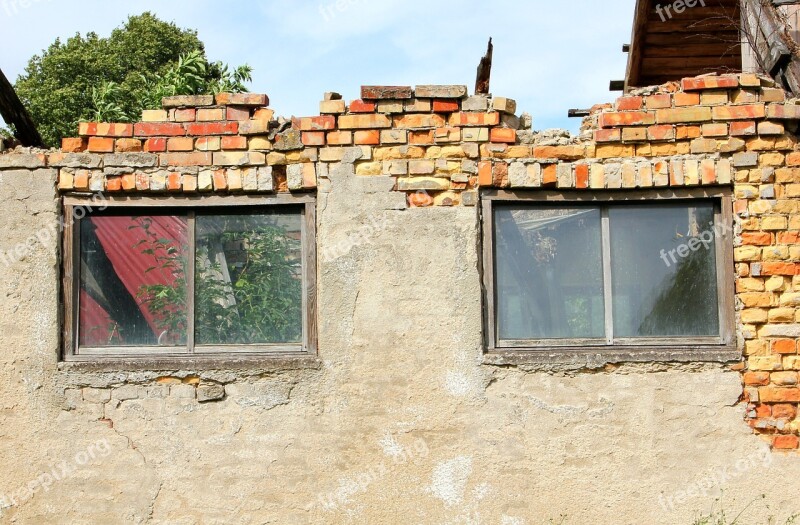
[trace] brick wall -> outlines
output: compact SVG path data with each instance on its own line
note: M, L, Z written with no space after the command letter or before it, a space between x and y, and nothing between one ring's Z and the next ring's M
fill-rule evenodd
M166 98L162 110L145 111L141 122L135 124L81 123L78 137L64 140L61 151L0 156L0 168L59 168L58 187L62 192L85 191L116 193L257 193L313 191L333 163L353 162L356 177L391 176L394 180L393 192L403 193L408 207L477 205L479 188L610 189L721 186L734 187L737 330L745 361L735 367L742 370L748 424L780 449L798 449L800 389L798 385L800 321L800 152L794 132L800 119L800 107L769 80L744 74L692 78L630 93L611 104L596 106L585 120L578 138L561 131L532 132L530 116L516 116L516 104L512 99L468 96L466 86L363 86L360 99L347 104L337 93L326 94L318 116L276 120L265 95L239 94Z

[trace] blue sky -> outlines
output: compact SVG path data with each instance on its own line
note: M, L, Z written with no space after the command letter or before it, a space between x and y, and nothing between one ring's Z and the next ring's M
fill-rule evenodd
M495 45L491 92L518 100L518 110L533 114L535 129L558 127L576 130L580 119L567 119L567 110L612 100L616 94L608 92L608 80L624 78L626 56L620 48L630 37L635 0L512 1L352 0L276 0L242 3L200 0L112 2L108 0L0 0L0 67L12 82L24 69L28 59L49 45L55 38L93 31L105 36L129 16L148 10L182 27L197 29L211 60L221 60L232 65L248 63L255 68L251 91L267 93L277 114L301 116L316 114L324 91L339 91L348 100L358 97L360 84L394 84L407 85L437 83L474 85L475 70L491 35Z

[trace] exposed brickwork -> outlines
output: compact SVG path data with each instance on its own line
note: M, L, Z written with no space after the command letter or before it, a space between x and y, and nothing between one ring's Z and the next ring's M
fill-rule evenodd
M318 115L277 121L265 95L249 94L167 98L162 110L146 111L137 124L82 123L77 138L64 139L62 151L42 154L0 156L0 169L59 168L59 191L103 191L111 193L262 193L313 191L335 163L351 163L356 177L393 177L395 192L403 192L407 207L476 206L479 188L592 190L705 186L728 186L734 189L737 332L745 360L741 365L748 422L755 431L770 438L775 449L798 449L800 392L800 151L795 134L800 107L770 81L747 74L689 79L627 94L612 104L594 106L578 138L559 131L533 132L527 116L518 117L513 99L468 96L465 86L365 86L349 105L339 97L323 100Z

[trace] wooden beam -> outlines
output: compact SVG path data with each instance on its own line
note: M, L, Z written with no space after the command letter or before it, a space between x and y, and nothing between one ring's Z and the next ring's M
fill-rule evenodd
M0 69L0 114L7 123L13 125L15 136L23 146L34 147L44 147L43 141L29 113L20 100L13 87Z
M641 71L642 46L648 19L649 12L651 4L651 0L637 0L629 54L624 88L626 92L631 87L638 85Z
M475 94L489 95L493 49L492 38L490 38L488 43L487 52L481 59L477 71L475 90Z

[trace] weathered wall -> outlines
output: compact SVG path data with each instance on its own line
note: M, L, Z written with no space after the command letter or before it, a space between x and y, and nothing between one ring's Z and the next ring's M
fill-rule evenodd
M568 524L689 523L724 491L722 503L737 512L763 493L767 500L754 504L752 516L789 515L797 506L796 453L769 449L794 446L794 415L777 418L773 407L796 407L796 400L756 404L757 385L748 386L742 403L742 374L729 365L688 363L616 364L594 369L578 366L549 372L538 367L486 365L482 353L478 207L474 206L478 186L610 188L736 184L739 231L763 232L757 260L743 260L739 248L737 274L756 288L780 276L782 288L758 291L761 306L748 305L749 292L739 286L739 306L763 310L766 317L744 319L738 328L749 359L746 374L758 373L762 392L794 393L784 381L795 365L774 358L771 327L793 330L794 320L769 318L794 287L791 244L773 234L790 230L795 201L788 196L796 168L785 166L795 138L781 126L778 140L757 132L740 139L728 136L734 126L702 109L673 123L659 122L654 103L673 105L698 91L662 86L661 98L623 99L616 109L598 107L581 140L520 129L509 113L475 110L484 117L452 117L454 101L463 110L461 93L414 122L390 123L407 141L427 135L422 144L386 145L381 133L360 135L372 144L298 145L321 137L300 131L331 120L297 120L296 129L271 134L270 114L257 136L231 131L234 155L187 157L146 149L163 137L155 128L84 127L85 137L64 146L74 150L103 149L107 152L40 153L19 151L0 156L0 248L6 258L0 265L0 320L5 341L0 376L0 523L431 523L540 524L564 514ZM115 192L169 191L177 192L317 191L318 199L319 363L266 362L258 368L215 369L193 363L184 370L59 364L58 242L48 231L57 219L57 189ZM706 106L697 94L696 106L733 108L732 93L751 90L759 97L776 94L738 79ZM772 247L786 246L785 267L769 267L760 257ZM191 138L194 156L201 141L233 124L216 125ZM255 127L261 101L247 106L244 127ZM781 229L762 228L762 216L787 216ZM250 169L252 187L231 188L230 181ZM13 256L7 251L38 233L41 240ZM225 397L212 403L199 400L222 385ZM746 413L770 440L754 435L745 421ZM740 121L764 121L746 109ZM149 117L174 120L176 111ZM446 120L453 130L437 132Z

